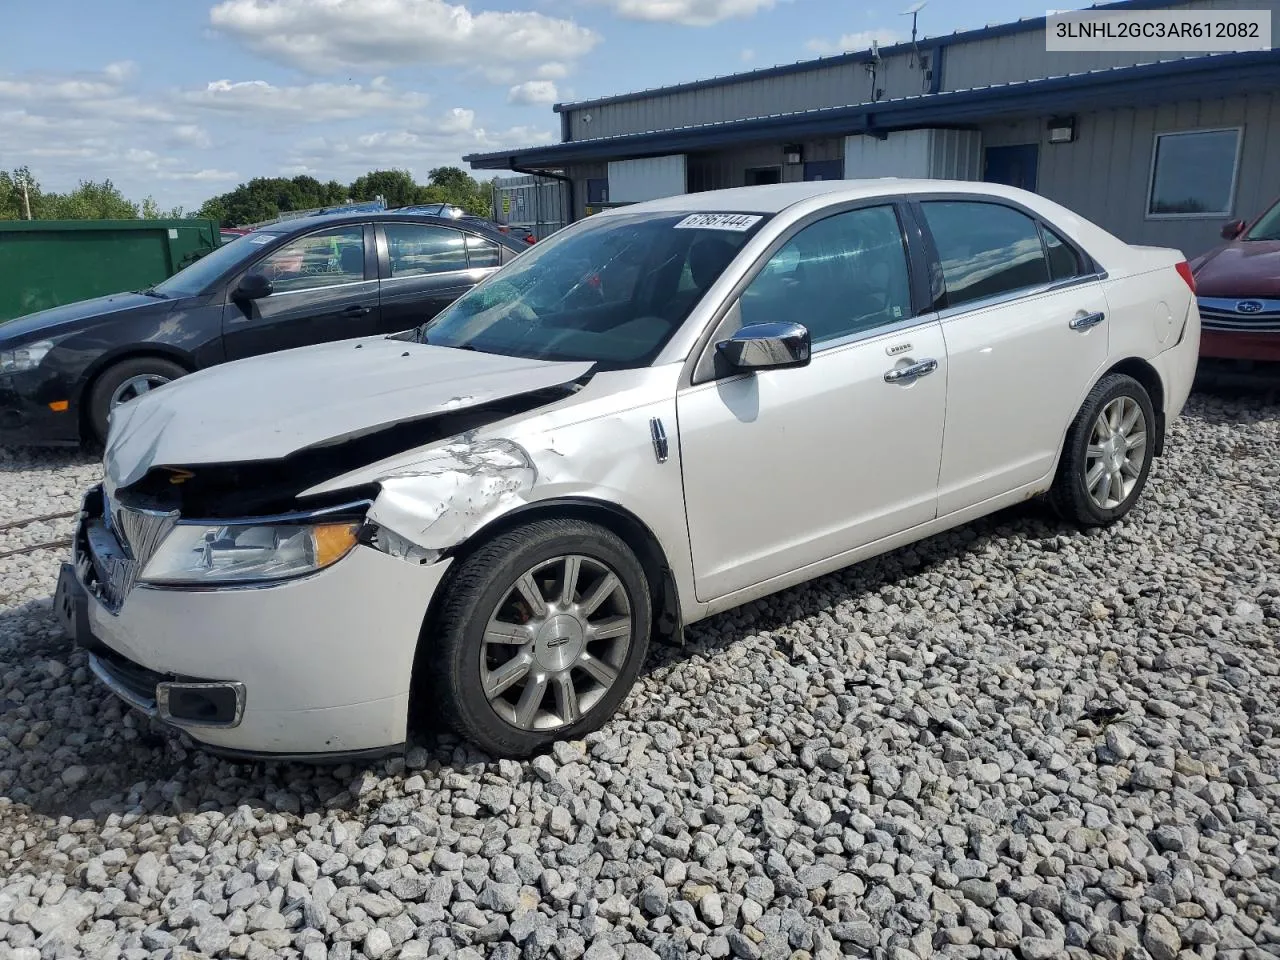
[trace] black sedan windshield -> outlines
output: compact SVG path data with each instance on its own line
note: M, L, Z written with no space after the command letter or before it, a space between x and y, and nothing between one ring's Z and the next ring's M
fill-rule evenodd
M696 214L663 212L607 215L585 221L530 248L491 279L466 294L415 333L417 342L534 359L593 361L607 368L638 367L651 361L766 218L757 214Z
M262 251L263 245L276 239L281 234L264 231L255 231L223 245L151 288L155 293L174 298L193 296L201 293L220 277Z

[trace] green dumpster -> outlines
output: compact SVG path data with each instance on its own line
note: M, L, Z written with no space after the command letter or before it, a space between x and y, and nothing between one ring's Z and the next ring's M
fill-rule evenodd
M52 307L104 295L146 287L163 280L220 245L218 225L214 220L183 219L179 220L130 220L0 221L0 322Z

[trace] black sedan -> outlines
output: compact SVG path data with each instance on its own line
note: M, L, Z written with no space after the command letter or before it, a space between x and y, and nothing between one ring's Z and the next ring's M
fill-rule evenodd
M0 325L0 444L73 444L104 441L111 408L185 374L230 360L317 343L405 330L423 323L527 246L481 222L412 213L364 212L309 217L266 226L225 244L164 281L146 290L111 295L38 312Z

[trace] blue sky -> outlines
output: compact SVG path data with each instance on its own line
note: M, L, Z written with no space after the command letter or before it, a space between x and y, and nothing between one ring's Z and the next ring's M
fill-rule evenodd
M461 154L559 140L559 125L551 102L601 96L798 60L905 38L911 19L897 14L910 0L860 8L833 0L567 0L243 0L10 0L0 38L0 169L26 164L47 189L67 190L80 178L110 178L135 201L152 194L162 205L193 206L254 176L307 174L346 181L375 167L406 167L422 180L433 166L460 163ZM919 14L921 35L931 36L1045 13L1045 7L1029 0L933 1Z

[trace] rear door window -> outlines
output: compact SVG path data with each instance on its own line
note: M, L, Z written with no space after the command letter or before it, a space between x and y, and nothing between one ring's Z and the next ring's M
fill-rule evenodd
M941 262L946 290L946 306L956 306L1047 283L1050 279L1050 268L1035 220L1006 205L976 201L925 201L921 205Z

